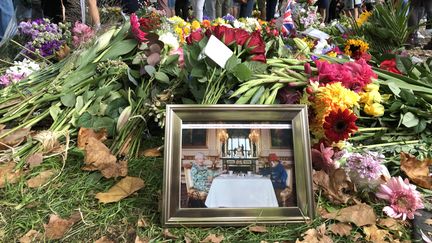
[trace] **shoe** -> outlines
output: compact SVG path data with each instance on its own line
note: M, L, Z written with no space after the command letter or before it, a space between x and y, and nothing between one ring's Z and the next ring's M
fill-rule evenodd
M423 47L424 50L432 50L432 40L430 41L424 46Z

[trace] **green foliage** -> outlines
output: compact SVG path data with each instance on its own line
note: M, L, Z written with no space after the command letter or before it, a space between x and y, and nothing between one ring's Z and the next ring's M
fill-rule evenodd
M392 50L398 49L404 45L414 29L413 27L408 27L408 20L410 11L409 8L409 4L403 4L403 1L397 1L394 4L392 0L385 3L376 5L371 17L360 27L356 27L356 24L353 25L357 35L362 36L367 40L370 45L372 51L375 51L383 53Z

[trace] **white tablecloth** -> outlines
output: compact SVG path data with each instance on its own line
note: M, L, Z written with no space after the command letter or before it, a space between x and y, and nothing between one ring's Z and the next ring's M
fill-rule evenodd
M217 208L221 207L232 208L247 208L274 207L278 207L277 199L270 179L265 177L251 176L239 177L241 176L225 176L215 177L210 188L205 204L209 208Z

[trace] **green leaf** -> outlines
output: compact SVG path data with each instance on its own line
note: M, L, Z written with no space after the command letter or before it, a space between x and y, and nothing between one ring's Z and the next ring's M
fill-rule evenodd
M233 54L227 61L225 65L225 69L229 72L233 72L235 67L239 64L241 63L241 61L237 56Z
M160 82L168 84L170 83L170 79L169 78L165 73L161 72L156 72L155 75L156 80L160 81Z
M264 74L267 73L267 64L261 62L253 61L248 61L243 63L254 73L260 74Z
M51 116L54 121L56 121L58 118L58 116L61 111L60 107L58 106L60 105L53 105L55 106L51 106L49 109L50 116Z
M393 102L389 109L390 113L391 112L399 111L403 104L402 102L397 100L398 101Z
M265 90L265 87L263 86L261 86L258 91L254 94L250 102L250 104L257 104L258 100L259 101Z
M417 102L417 98L413 93L411 90L402 89L400 93L400 97L405 101L407 105L415 105Z
M202 69L198 67L194 67L193 69L192 67L191 74L192 77L201 78L205 76L205 71Z
M234 76L238 78L241 81L245 81L251 78L252 74L251 70L244 64L242 63L234 67L233 72Z
M150 65L146 65L145 67L144 65L144 69L147 73L148 74L151 76L153 76L156 71L155 67L154 67Z
M196 102L191 99L184 97L181 98L183 104L196 104Z
M387 84L390 89L395 96L399 97L399 95L401 91L398 85L397 85L393 82L388 82Z
M402 122L403 125L409 128L417 126L419 124L419 120L413 113L409 112L408 112L403 115Z
M79 111L83 108L84 104L83 96L78 96L76 99L75 109L78 111Z
M93 128L94 120L95 120L95 116L92 116L90 113L86 112L79 117L77 123L77 127Z
M417 126L414 129L414 130L416 133L420 133L424 131L425 130L427 125L426 120L422 119L421 119Z
M167 57L164 63L164 65L169 65L173 63L178 61L179 57L179 55L177 54L173 55L171 55Z
M411 62L410 58L406 57L398 56L396 56L396 65L398 70L404 74L406 74L410 72L413 66L412 62Z
M111 59L111 60L115 59L130 52L137 47L138 42L134 39L127 39L115 43L111 46L103 56L100 61L103 61Z
M69 93L61 97L60 98L62 104L67 107L74 107L76 102L76 97L74 93Z
M122 98L118 98L109 103L105 112L106 115L112 118L116 118L119 117L120 113L120 109L121 110L128 106L128 102L126 100Z

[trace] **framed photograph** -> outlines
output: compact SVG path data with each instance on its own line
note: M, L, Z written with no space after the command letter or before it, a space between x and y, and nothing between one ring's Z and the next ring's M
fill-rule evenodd
M307 112L307 107L303 105L168 105L166 109L166 118L162 223L166 226L248 225L253 223L272 224L297 223L313 219L315 212L312 184L312 172ZM192 138L183 134L194 134L195 131L205 131L207 142L206 148L199 144L188 144ZM278 142L277 149L273 149L274 141Z

